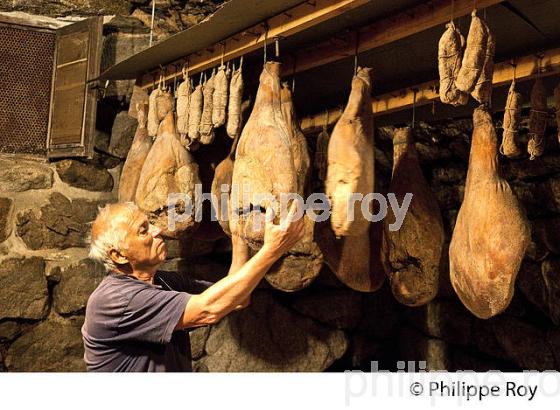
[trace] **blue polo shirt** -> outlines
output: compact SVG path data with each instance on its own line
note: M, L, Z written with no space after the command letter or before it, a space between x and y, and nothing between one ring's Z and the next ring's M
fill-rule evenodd
M174 272L157 272L152 285L128 275L113 273L107 275L88 299L84 324L82 330L85 353L84 358L88 371L115 372L183 372L192 370L189 335L187 330L174 331L191 295L202 291L212 283L189 279L187 275Z

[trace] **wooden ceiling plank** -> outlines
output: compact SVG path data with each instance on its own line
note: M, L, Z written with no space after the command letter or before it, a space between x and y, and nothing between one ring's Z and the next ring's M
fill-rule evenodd
M384 19L376 21L359 29L358 54L390 43L432 28L450 21L452 16L456 18L468 15L472 12L474 3L472 0L431 0ZM339 37L337 43L330 39L312 47L299 50L296 54L296 63L295 72L302 72L316 67L334 62L355 54L356 44L354 33L347 33L347 41L341 43ZM500 3L504 0L477 0L478 10ZM282 74L293 74L292 62L286 64Z
M513 80L513 68L512 63L516 65L516 81L521 82L533 79L539 75L543 77L560 74L560 48L545 51L537 55L529 55L499 63L495 65L493 77L493 87L503 86ZM439 99L438 89L440 80L434 80L373 97L372 106L374 116L386 115L397 111L411 108L414 102L414 95L416 91L416 106L422 106ZM329 110L325 111L303 118L301 122L301 127L304 133L318 132L325 124L328 116L328 126L334 125L340 117L342 110L338 107ZM540 75L538 71L539 64L541 69Z
M276 38L288 37L310 27L368 3L370 0L316 0L312 2L305 2L267 20L268 32L263 24L256 25L221 42L198 53L194 53L180 61L169 64L164 68L166 82L171 81L177 76L181 75L180 66L177 71L174 66L181 65L188 60L189 71L191 75L219 65L222 60L227 61L231 60L264 47L265 36L269 45ZM141 84L142 88L151 88L155 78L159 78L159 71L155 71L142 77Z

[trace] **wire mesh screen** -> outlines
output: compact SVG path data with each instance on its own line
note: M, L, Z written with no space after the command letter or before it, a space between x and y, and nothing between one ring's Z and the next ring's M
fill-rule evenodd
M46 155L46 147L55 41L55 34L41 31L34 31L11 26L0 25L0 153L20 153Z

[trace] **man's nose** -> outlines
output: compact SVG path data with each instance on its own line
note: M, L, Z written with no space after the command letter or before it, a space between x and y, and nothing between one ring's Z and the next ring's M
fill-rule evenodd
M162 231L162 229L154 225L150 224L150 232L153 237L156 237L160 235Z

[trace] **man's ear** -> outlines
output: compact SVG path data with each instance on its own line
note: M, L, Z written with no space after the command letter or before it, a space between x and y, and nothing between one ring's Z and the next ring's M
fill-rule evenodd
M111 259L115 264L120 265L124 265L128 263L129 261L127 257L122 254L122 253L115 249L112 249L109 251L109 255Z

